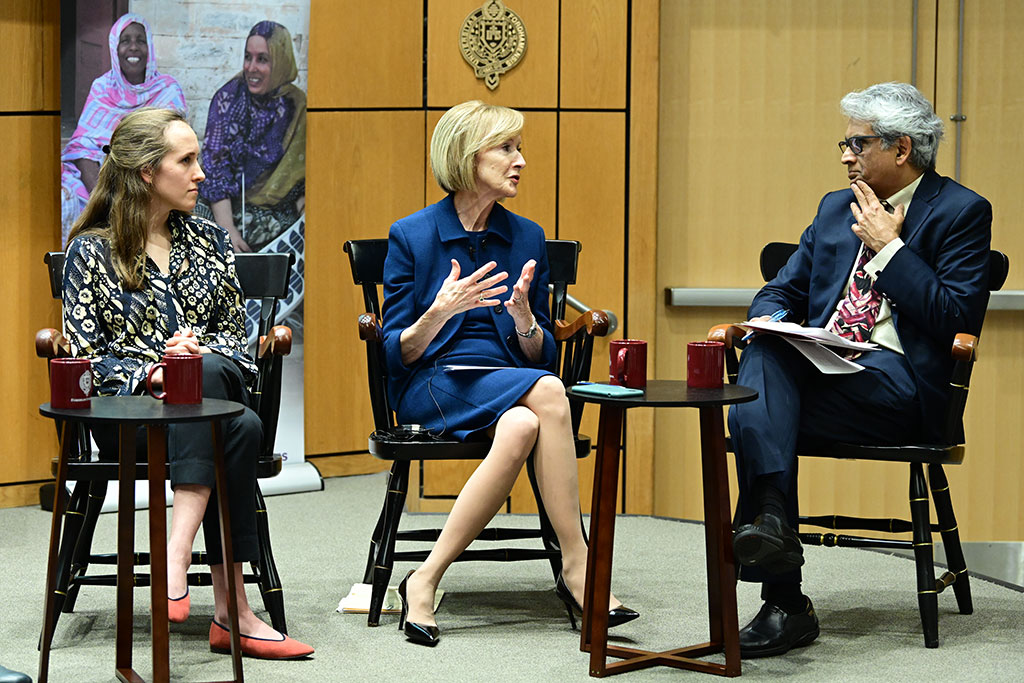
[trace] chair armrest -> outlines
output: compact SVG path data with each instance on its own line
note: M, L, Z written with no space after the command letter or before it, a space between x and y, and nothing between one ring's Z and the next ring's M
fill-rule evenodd
M725 346L725 369L729 384L735 384L738 377L738 359L736 350L744 348L747 344L742 341L747 332L744 328L731 324L720 324L712 327L708 332L706 340L723 342Z
M580 315L572 324L562 320L554 320L554 330L555 340L559 342L571 339L581 328L586 328L587 334L594 336L606 336L609 328L609 319L607 313L602 310L590 310Z
M66 339L61 332L53 328L45 328L38 331L36 335L35 342L36 353L38 357L48 359L70 357L70 347Z
M383 334L380 326L377 321L375 314L367 312L360 315L358 319L359 335L361 340L368 342L376 342L383 343Z
M724 343L727 348L733 348L734 342L734 338L742 339L748 331L734 324L719 324L710 329L707 335L707 341L719 341Z
M966 362L972 362L977 359L977 351L978 337L967 333L960 333L955 336L952 348L952 358L957 361Z
M272 327L269 335L261 336L258 351L258 358L263 358L268 354L280 356L285 356L290 354L292 343L292 330L287 326L280 325Z

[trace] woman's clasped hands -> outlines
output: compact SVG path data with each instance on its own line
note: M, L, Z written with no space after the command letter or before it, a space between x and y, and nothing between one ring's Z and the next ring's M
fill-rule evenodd
M171 338L166 341L164 352L165 355L185 354L196 354L208 352L208 348L200 346L198 339L191 328L178 329ZM153 386L159 390L163 388L163 368L159 367L153 374L152 379Z

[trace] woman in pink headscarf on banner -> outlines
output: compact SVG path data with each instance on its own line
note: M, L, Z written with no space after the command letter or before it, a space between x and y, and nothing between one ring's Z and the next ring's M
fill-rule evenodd
M142 107L167 108L185 113L187 108L182 88L173 77L158 72L152 31L147 21L137 14L127 13L120 17L111 28L108 39L111 69L94 80L79 119L78 125L61 156L62 245L66 244L71 227L84 208L97 178L105 154L103 147L109 144L113 130L126 114Z

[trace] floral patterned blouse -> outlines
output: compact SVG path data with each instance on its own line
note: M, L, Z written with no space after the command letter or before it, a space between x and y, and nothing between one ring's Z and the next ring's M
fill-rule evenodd
M195 216L172 212L169 221L172 238L168 274L161 273L152 259L146 257L146 284L138 291L124 290L112 266L108 240L98 235L79 235L68 247L63 276L63 319L65 332L74 356L92 358L95 384L99 395L130 395L142 392L150 366L161 359L167 341L176 330L191 328L201 345L232 360L240 367L250 388L256 376L256 367L247 349L244 315L244 298L236 273L234 256L226 231L214 223Z

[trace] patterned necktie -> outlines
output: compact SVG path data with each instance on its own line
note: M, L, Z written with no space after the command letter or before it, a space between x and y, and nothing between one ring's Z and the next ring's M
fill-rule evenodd
M869 341L882 301L881 295L872 288L872 281L865 271L865 265L875 256L875 252L864 244L846 297L840 304L837 315L829 331L852 341L863 342Z
M877 253L863 244L846 298L839 305L838 314L828 330L848 340L859 342L868 342L883 300L881 294L873 289L873 282L865 270L865 266ZM882 205L890 213L894 213L894 208L883 200Z

